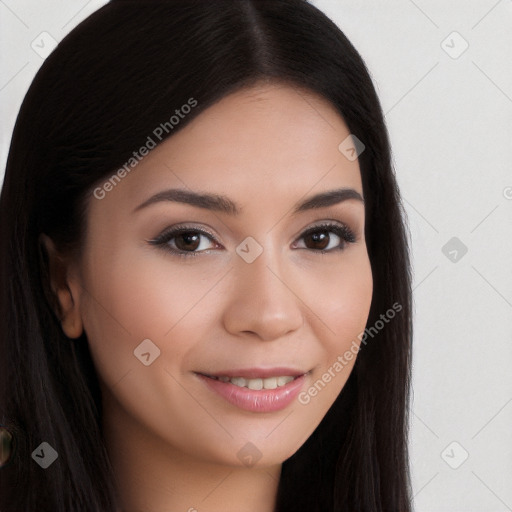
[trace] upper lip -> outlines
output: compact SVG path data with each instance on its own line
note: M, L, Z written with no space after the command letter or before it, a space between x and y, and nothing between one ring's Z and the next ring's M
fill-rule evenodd
M231 369L223 371L213 372L199 372L203 375L211 377L220 377L227 376L232 378L235 377L240 377L248 379L277 377L282 376L288 376L297 377L305 374L309 372L287 367L273 367L271 368L247 368Z

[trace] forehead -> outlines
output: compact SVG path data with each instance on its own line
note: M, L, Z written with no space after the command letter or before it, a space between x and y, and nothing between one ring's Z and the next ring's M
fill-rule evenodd
M133 208L149 196L167 188L180 188L213 192L230 196L240 204L252 204L262 208L266 201L284 200L288 196L294 201L312 191L322 191L330 188L351 187L362 193L360 174L358 162L349 160L340 152L339 145L351 134L341 116L327 100L309 91L282 84L261 84L232 93L204 111L181 130L161 143L145 157L105 198L113 205Z

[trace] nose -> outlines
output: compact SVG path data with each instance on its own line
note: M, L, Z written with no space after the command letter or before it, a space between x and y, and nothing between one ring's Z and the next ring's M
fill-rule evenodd
M260 256L250 264L240 258L236 258L234 268L231 272L231 288L232 292L227 302L223 316L223 321L225 329L234 335L251 334L265 341L276 340L297 330L303 325L304 321L303 309L304 305L294 285L291 269L286 267L285 263L279 264L278 259L270 250L264 250Z

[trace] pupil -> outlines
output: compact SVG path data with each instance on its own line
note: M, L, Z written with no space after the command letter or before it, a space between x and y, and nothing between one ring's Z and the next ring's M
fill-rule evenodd
M191 232L181 233L176 240L176 244L180 250L184 250L189 249L194 250L198 248L199 242L199 235ZM179 243L180 240L185 240L185 243ZM192 245L192 247L189 246Z
M317 249L321 249L322 250L326 247L328 246L329 238L329 236L325 233L327 232L317 232L309 235L309 236L312 240L314 244L316 244L320 243L320 247L316 247Z

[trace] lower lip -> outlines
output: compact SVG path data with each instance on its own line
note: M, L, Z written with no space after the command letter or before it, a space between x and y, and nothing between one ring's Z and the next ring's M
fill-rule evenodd
M197 374L206 384L210 389L220 395L230 403L241 409L253 412L261 412L261 413L278 411L287 407L298 395L303 385L305 378L304 374L285 385L274 389L251 390L245 387L239 387L229 382L225 382L207 377L201 374Z

